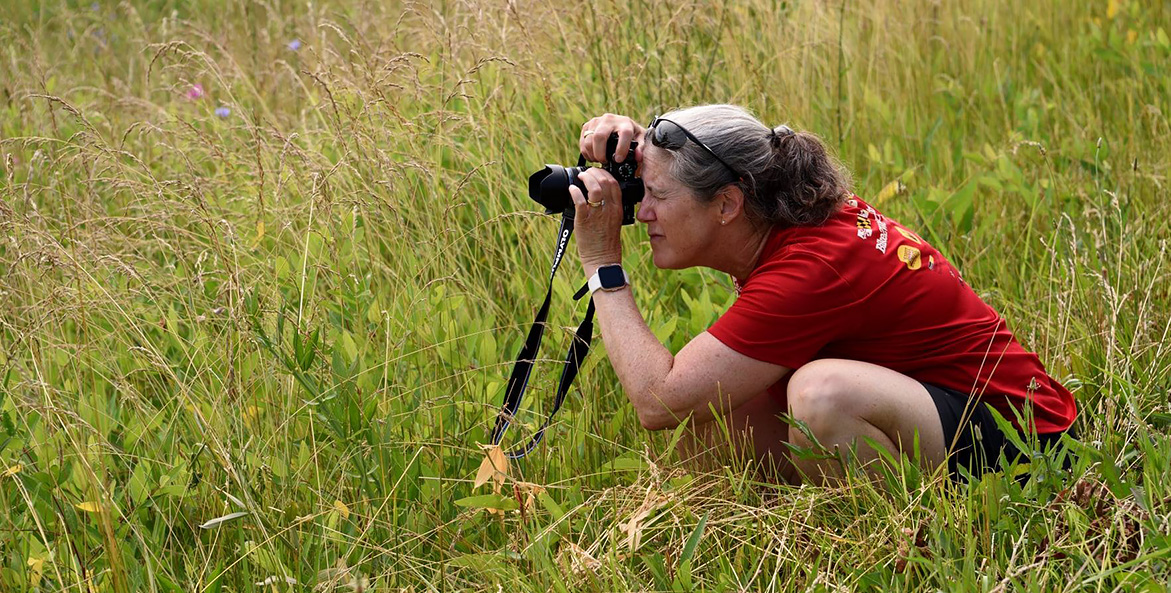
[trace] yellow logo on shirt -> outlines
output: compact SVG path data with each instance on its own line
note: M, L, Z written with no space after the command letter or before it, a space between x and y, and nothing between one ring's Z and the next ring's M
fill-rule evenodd
M912 241L917 244L922 244L923 242L921 238L916 234L908 230L898 226L895 228L907 239Z
M859 238L866 239L870 237L873 232L870 216L870 212L866 210L861 210L856 218L857 234Z
M916 270L922 266L921 253L919 249L908 245L903 245L898 248L897 252L898 258L906 264L909 269Z

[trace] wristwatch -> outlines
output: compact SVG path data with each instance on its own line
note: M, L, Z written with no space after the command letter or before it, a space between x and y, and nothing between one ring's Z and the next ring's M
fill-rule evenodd
M588 283L589 292L591 296L595 291L600 290L610 292L619 290L629 285L629 279L620 264L611 264L599 267L593 276L589 278Z

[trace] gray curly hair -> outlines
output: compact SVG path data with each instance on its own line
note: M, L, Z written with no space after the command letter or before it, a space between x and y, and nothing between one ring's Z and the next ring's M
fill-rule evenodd
M701 202L710 202L721 189L730 184L737 185L746 197L745 206L749 220L769 226L814 226L823 224L851 193L848 171L828 153L825 146L816 135L806 132L795 132L787 126L767 127L744 109L735 105L717 104L691 107L670 112L662 116L684 127L702 141L744 177L740 178L696 144L689 142L677 150L664 150L647 141L647 149L667 154L670 161L668 172L670 176L692 190Z

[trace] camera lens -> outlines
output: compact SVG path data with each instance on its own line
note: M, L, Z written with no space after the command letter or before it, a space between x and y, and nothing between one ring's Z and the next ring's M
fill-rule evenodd
M548 214L559 213L574 206L568 191L569 185L577 185L585 195L586 191L577 180L577 174L585 168L571 167L565 167L559 165L549 164L529 177L529 197L545 207Z
M578 179L579 175L590 168L586 163L585 155L579 155L578 166L571 167L549 164L529 177L529 195L531 199L544 206L546 214L572 213L574 205L568 189L572 185L576 185L588 200L588 195L583 183ZM637 175L637 163L634 157L638 142L630 142L628 155L623 162L615 162L614 156L618 143L618 133L610 134L607 144L606 161L600 166L618 181L622 196L623 225L633 224L635 220L635 206L644 198L644 187L642 181Z

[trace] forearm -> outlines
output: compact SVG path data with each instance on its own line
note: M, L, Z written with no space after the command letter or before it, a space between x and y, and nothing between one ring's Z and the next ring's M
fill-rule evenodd
M630 286L614 292L596 291L593 296L597 312L598 323L610 362L644 427L651 429L665 428L677 425L690 411L667 387L675 358L650 330L642 316L633 297Z

